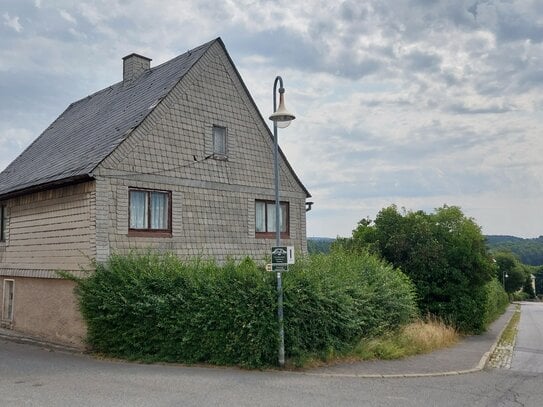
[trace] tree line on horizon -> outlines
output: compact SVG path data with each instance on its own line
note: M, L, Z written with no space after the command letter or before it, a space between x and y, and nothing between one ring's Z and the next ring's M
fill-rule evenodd
M528 265L535 266L543 265L543 235L536 238L523 238L505 235L488 235L486 236L487 245L492 252L510 252L516 256L517 256L521 263Z

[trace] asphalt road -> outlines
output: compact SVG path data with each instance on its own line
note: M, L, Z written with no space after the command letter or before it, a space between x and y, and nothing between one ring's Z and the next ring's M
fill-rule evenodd
M543 303L530 303L526 302L521 304L521 315L518 332L511 365L511 370L538 373L543 374Z
M541 355L541 337L535 345L531 341L533 327L541 333L542 306L523 305L519 338L513 369L487 370L476 373L454 376L399 379L365 379L350 377L326 377L287 372L264 372L225 368L212 368L165 365L145 365L96 359L83 355L49 351L38 347L0 340L0 406L133 406L369 406L514 406L539 407L543 405L543 374L532 371L532 364L523 362L519 355L530 353L529 361Z

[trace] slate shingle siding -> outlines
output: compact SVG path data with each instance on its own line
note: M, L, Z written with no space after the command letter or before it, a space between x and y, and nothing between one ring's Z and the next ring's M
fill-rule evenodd
M90 181L77 184L19 196L5 201L9 209L8 217L9 221L8 229L9 235L5 241L0 244L0 276L10 276L52 278L60 278L56 271L61 270L79 273L83 267L87 267L95 252L95 183Z
M138 129L97 168L97 222L108 223L108 233L97 236L97 260L104 260L112 251L121 252L132 249L148 247L171 250L183 257L198 255L224 260L229 256L240 257L248 255L261 259L267 255L274 239L256 239L254 229L254 199L273 199L273 167L272 140L252 102L247 96L244 89L221 46L217 43L211 46L203 57L193 67L181 83L174 88ZM164 189L173 191L172 203L173 217L172 238L128 237L128 187ZM305 220L305 200L307 193L293 176L286 163L281 162L281 199L290 202L290 238L283 243L297 246L298 250L306 251ZM212 153L212 125L226 126L228 130L228 160L204 159Z

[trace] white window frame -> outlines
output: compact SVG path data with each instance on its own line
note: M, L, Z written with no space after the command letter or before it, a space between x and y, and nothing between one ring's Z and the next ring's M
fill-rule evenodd
M228 130L226 126L213 125L212 130L212 139L213 157L219 159L226 159L228 154ZM217 142L219 135L223 141L220 143Z

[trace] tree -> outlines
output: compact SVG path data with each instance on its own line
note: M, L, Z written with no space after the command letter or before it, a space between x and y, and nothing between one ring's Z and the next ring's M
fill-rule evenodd
M526 293L526 294L529 299L533 299L536 297L534 287L532 284L532 276L533 275L529 274L526 279L523 288L523 292Z
M543 266L541 266L536 269L534 274L535 278L535 292L537 296L542 296L543 294Z
M519 290L524 286L527 276L527 275L522 265L517 257L511 252L502 251L494 254L494 259L497 267L496 272L496 276L505 288L506 292L510 294Z
M368 250L377 254L399 268L411 278L417 289L419 307L422 313L432 313L453 323L462 330L468 332L478 332L484 329L483 317L485 302L484 285L493 278L494 272L493 264L487 252L484 238L478 225L471 219L466 217L458 207L443 206L431 214L420 211L399 211L395 205L380 210L374 222L363 219L353 233L352 238L339 241L337 244L351 250Z

